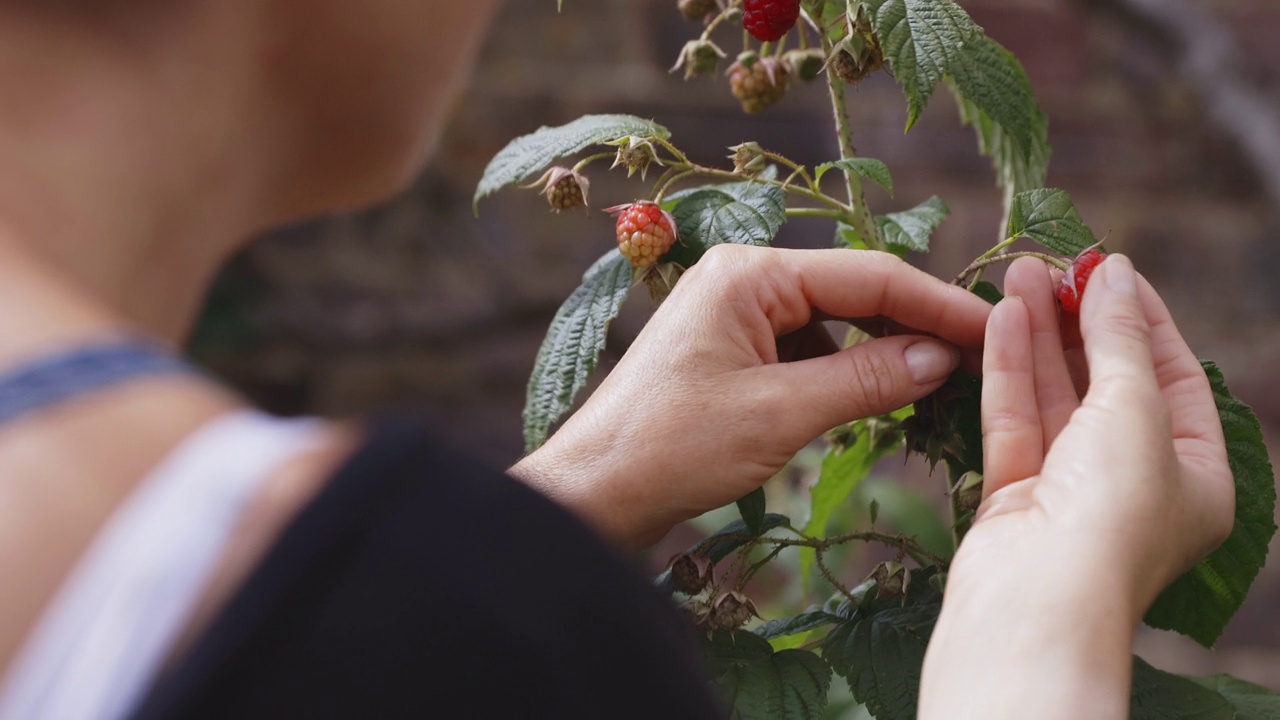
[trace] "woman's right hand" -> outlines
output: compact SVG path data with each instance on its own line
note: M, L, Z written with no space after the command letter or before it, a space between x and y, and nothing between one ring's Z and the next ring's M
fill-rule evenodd
M1124 718L1128 714L1131 635L1141 616L1165 586L1224 540L1233 525L1234 489L1221 426L1206 374L1179 334L1163 302L1123 256L1112 255L1095 272L1084 299L1080 321L1087 391L1080 399L1062 342L1051 274L1037 260L1020 261L1010 268L1006 289L1010 296L994 310L987 328L982 406L985 460L985 500L951 567L943 610L928 651L922 683L920 718Z

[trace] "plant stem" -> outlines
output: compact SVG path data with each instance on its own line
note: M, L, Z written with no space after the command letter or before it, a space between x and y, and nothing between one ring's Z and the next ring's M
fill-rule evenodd
M581 172L587 166L595 162L602 160L606 160L617 156L617 152L606 152L589 156L581 160L572 167L572 172Z
M823 557L823 550L815 547L815 565L823 577L837 590L848 599L854 607L858 607L858 600L846 586L838 580L825 564Z
M824 208L788 208L785 210L787 217L796 217L819 218L838 220L842 220L845 216L843 212Z
M731 5L723 10L717 17L712 20L704 30L701 39L704 41L708 40L712 32L722 23L740 13L740 9L735 5Z
M997 255L990 257L982 257L976 260L953 280L953 284L960 285L971 275L984 268L1002 262L1007 262L1024 257L1031 257L1036 258L1065 271L1070 269L1070 263L1061 258L1037 252L1018 252Z
M819 539L806 536L794 528L787 528L800 537L794 538L782 538L766 537L760 538L761 542L772 544L782 547L808 547L820 552L834 546L854 541L877 542L900 550L909 556L922 567L930 565L946 566L946 560L922 548L914 538L900 535L891 535L874 531L864 532L855 532Z
M692 175L697 174L695 170L690 169L675 174L669 178L664 180L655 194L653 202L660 205L663 201L665 195L672 185L681 180Z
M872 250L884 251L885 244L871 215L867 210L864 190L859 176L850 170L842 168L846 181L849 203L853 210L853 221L850 225L857 231L865 245ZM837 74L833 65L829 65L827 69L828 90L831 100L836 131L842 159L856 158L856 151L852 138L852 134L845 96L845 83ZM833 51L833 45L827 33L821 31L820 36L824 53L830 58Z

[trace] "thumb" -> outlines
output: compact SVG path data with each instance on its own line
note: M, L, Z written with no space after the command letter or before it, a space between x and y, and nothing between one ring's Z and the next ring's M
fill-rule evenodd
M783 429L810 439L838 425L859 419L894 411L926 395L939 387L959 365L961 357L957 349L943 341L917 336L895 336L868 341L831 355L795 362L767 366L761 369L769 375L769 382L782 395Z

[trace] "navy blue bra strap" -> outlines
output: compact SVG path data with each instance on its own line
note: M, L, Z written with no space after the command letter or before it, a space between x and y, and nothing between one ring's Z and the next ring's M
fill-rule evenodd
M38 359L0 376L0 423L7 422L17 417L119 384L149 376L192 373L197 372L190 364L142 341L129 339L110 341L63 352Z

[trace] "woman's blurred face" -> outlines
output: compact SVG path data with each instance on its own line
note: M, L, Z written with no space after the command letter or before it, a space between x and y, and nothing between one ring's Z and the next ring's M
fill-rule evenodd
M267 95L281 109L292 150L300 165L284 202L286 214L308 213L334 206L351 206L377 200L400 188L417 173L435 141L457 94L463 89L497 0L265 0Z

